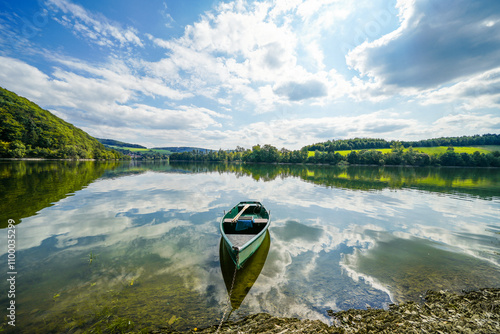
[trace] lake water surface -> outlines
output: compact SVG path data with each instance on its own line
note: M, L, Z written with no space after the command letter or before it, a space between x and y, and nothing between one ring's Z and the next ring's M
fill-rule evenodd
M232 320L258 311L280 316L316 319L331 323L326 311L354 308L387 308L388 304L421 299L427 289L456 291L500 286L500 170L494 169L364 167L341 167L298 165L228 165L218 164L65 162L55 161L0 161L0 265L2 278L7 274L7 220L16 220L16 328L7 325L2 310L0 330L37 333L110 330L172 328L184 330L217 324L229 306L227 289L222 272L233 270L221 267L219 221L224 212L242 200L260 200L271 213L270 242L236 280L241 297L231 315ZM5 310L8 303L6 278L0 284L0 307Z

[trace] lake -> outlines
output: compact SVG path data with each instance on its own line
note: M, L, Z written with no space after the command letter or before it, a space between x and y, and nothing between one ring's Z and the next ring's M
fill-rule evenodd
M221 264L219 222L224 212L243 200L260 200L272 214L268 242L237 278L235 289L239 298L230 302L237 308L230 314L233 320L256 312L266 312L276 316L318 319L330 324L327 309L337 311L352 308L387 308L389 304L421 299L429 289L458 291L500 286L500 173L499 169L278 165L200 164L153 162L0 161L0 257L1 277L7 277L7 257L8 219L16 221L15 298L8 298L9 285L4 278L0 283L1 318L12 299L16 304L16 328L1 323L0 331L29 333L171 328L185 330L218 324L223 313L230 309L226 274L233 271Z

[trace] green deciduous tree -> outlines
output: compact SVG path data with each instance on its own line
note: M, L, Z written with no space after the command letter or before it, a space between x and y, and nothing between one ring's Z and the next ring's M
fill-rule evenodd
M11 157L16 158L21 158L25 157L26 153L26 148L24 144L19 140L14 140L16 141L11 142L9 146L9 153Z

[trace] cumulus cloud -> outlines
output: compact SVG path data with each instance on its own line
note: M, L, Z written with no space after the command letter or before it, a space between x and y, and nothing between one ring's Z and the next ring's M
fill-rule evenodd
M468 76L473 75L496 68L500 66L500 3L492 0L486 0L470 2L465 0L455 1L441 1L437 2L428 0L408 1L400 0L397 5L400 10L401 24L397 30L370 43L365 42L347 55L347 63L362 74L375 78L387 85L392 85L402 88L410 88L425 89L435 87Z
M327 88L325 84L319 81L315 80L310 80L304 83L294 82L289 82L283 85L276 88L274 92L281 96L285 96L291 101L299 101L311 98L327 96Z

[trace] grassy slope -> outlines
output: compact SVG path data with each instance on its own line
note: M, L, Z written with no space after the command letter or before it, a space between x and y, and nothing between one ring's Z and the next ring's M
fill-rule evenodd
M140 148L130 147L122 146L108 145L104 145L110 148L116 149L119 150L128 150L132 152L146 152L150 150L146 148Z
M454 147L455 152L460 153L467 153L472 154L476 151L479 151L481 153L489 153L495 151L500 151L500 145L482 145L484 146L462 147ZM424 153L431 154L441 154L447 151L448 147L442 146L437 147L417 147L413 150ZM342 151L335 151L343 156L347 156L352 150L340 150ZM391 152L391 149L374 149L385 153ZM309 156L314 156L315 152L313 151L308 151ZM354 150L358 152L362 150L360 150Z
M164 154L171 154L172 152L167 150L155 149L139 148L131 147L121 146L105 145L108 147L113 148L119 150L128 150L132 152L156 152Z

